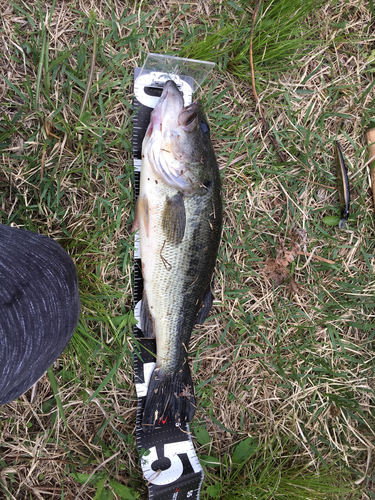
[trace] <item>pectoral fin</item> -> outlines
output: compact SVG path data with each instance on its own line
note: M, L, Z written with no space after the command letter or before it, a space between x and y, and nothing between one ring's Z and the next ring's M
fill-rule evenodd
M186 215L183 194L179 192L171 198L167 198L164 204L162 218L162 225L166 238L170 243L178 245L183 240L186 223Z
M140 227L139 220L139 196L138 198L135 207L135 216L132 225L132 232L136 231Z
M135 211L135 217L132 226L132 232L133 232L140 228L141 223L143 223L145 227L147 236L149 236L149 219L148 200L146 195L138 197L136 204Z

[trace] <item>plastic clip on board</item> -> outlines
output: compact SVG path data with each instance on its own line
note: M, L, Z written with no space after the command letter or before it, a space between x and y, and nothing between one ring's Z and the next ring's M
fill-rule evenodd
M135 382L138 400L136 424L137 444L141 459L141 465L149 490L149 500L199 500L199 495L204 476L203 470L196 455L188 424L184 422L178 426L161 420L153 433L145 434L142 429L143 408L147 391L149 380L155 364L156 343L154 339L144 338L140 321L140 311L143 288L142 271L138 233L136 232L134 264L134 307L135 317L138 323L134 328L134 334L137 340L134 357ZM154 54L149 54L144 67L135 69L134 82L133 148L135 179L135 198L139 194L142 142L150 120L150 115L161 94L164 83L172 78L183 93L185 105L191 104L193 93L214 67L214 63L209 63Z

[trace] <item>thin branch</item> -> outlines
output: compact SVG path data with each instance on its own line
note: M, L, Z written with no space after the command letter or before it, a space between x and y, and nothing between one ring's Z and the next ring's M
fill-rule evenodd
M327 259L324 258L314 254L312 251L312 253L300 251L299 252L298 250L297 255L305 256L309 258L310 261L312 257L313 258L322 262L324 262L330 264L335 264L335 262L331 260Z
M80 120L86 108L88 102L92 84L94 73L96 57L97 47L97 37L96 30L94 27L93 32L93 48L89 73L85 91L81 105L79 116Z

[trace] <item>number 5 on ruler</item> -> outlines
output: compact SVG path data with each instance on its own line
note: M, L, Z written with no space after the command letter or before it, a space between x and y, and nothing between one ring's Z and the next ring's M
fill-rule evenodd
M143 464L143 470L145 479L154 485L164 485L172 483L181 477L184 469L184 465L179 455L186 454L194 473L197 473L203 471L195 454L194 449L189 441L182 441L178 442L164 444L164 456L159 457L155 446L149 449L149 453L146 457L144 454L142 458ZM165 458L169 459L170 465L167 469L163 470L158 469L158 462L163 460L163 464L167 465L168 460L165 460Z

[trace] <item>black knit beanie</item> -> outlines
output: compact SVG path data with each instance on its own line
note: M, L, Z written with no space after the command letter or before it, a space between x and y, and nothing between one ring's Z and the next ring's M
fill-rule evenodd
M5 404L17 398L33 385L62 352L72 337L79 318L80 304L78 289L77 273L72 259L60 245L48 237L12 227L0 225L0 404Z

